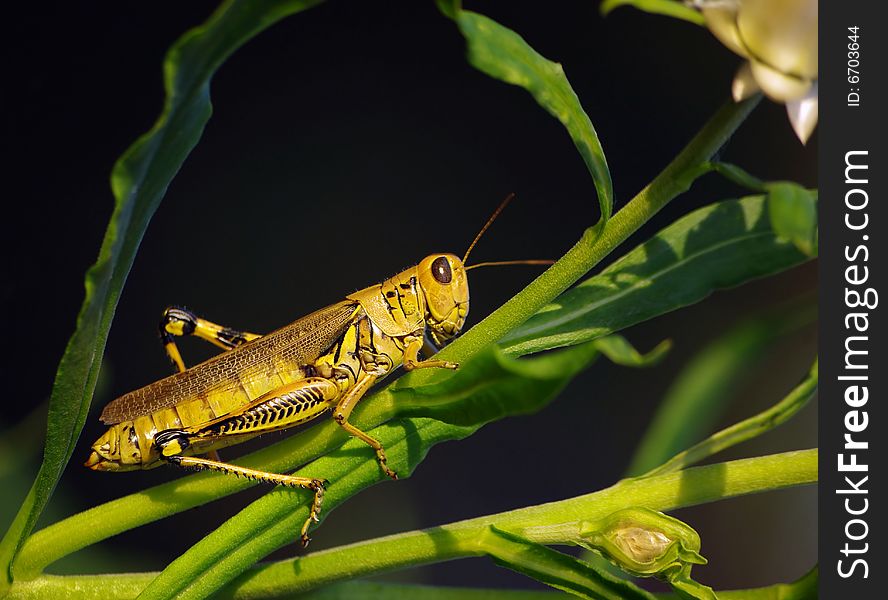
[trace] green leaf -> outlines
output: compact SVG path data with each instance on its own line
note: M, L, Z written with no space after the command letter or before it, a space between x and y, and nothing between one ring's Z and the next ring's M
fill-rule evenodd
M601 3L600 10L603 15L606 15L615 9L621 6L633 6L638 9L652 14L656 14L673 17L699 25L705 25L705 20L702 14L682 2L674 0L605 0Z
M774 231L785 238L790 240L803 252L809 256L816 256L817 250L817 190L809 190L794 182L786 181L765 182L735 165L721 162L712 162L711 168L729 180L752 191L768 193L770 217Z
M661 359L669 348L669 342L662 343L646 355L642 355L621 336L610 336L576 347L574 352L557 352L528 359L511 358L494 346L474 356L449 376L434 383L412 386L407 379L400 380L381 394L389 396L398 416L429 417L450 424L475 426L508 416L536 412L574 376L589 365L600 352L617 364L633 367L651 366ZM529 385L537 388L528 390Z
M600 352L613 362L622 366L633 367L647 367L656 365L666 354L671 348L671 341L666 339L645 355L640 354L626 339L618 335L612 335L596 339L593 343Z
M315 5L320 0L293 0L275 3L265 3L231 0L222 5L207 22L183 35L168 52L164 64L166 99L162 114L150 131L138 139L115 164L111 177L115 206L97 261L87 272L85 282L86 294L76 324L59 366L51 396L44 459L36 479L16 518L0 545L0 566L6 574L4 585L12 579L12 562L49 499L64 468L71 456L87 415L110 326L122 288L143 235L169 184L198 140L210 115L209 84L213 73L231 53L252 37L287 15Z
M817 600L819 596L818 591L819 571L816 566L796 582L777 584L765 587L740 590L722 591L717 592L719 600Z
M495 345L475 355L449 376L441 380L416 387L398 381L382 394L390 394L398 416L417 417L430 417L446 423L477 428L483 424L506 416L534 413L554 397L570 379L590 364L599 353L595 343L576 347L575 352L558 352L530 359L507 358Z
M468 60L475 68L498 80L524 88L533 96L537 103L564 125L581 155L592 177L598 196L601 215L600 228L604 225L611 216L613 205L613 193L612 184L604 152L591 121L583 109L560 64L546 59L534 50L520 35L484 15L460 9L458 2L448 2L438 1L439 6L444 14L454 20L467 41Z
M745 188L750 191L762 193L766 191L766 184L760 179L749 173L740 167L729 163L719 162L713 162L710 167L727 179Z
M654 596L628 581L596 568L590 564L554 550L544 545L532 542L514 534L489 526L473 542L499 565L511 569L557 589L571 593L582 598L597 600L655 600Z
M401 477L408 476L433 445L442 441L465 438L490 420L537 411L551 400L568 382L597 356L596 348L590 344L530 359L507 358L495 346L475 355L444 380L416 388L395 385L379 394L382 405L394 400L399 416L410 415L414 418L398 418L368 432L386 447L388 463ZM166 598L204 598L277 548L296 541L299 529L308 515L308 493L301 490L278 489L257 500L170 564L142 594L144 600ZM322 520L334 508L361 490L385 479L370 448L360 440L350 439L339 449L314 461L296 472L299 476L324 477L331 482L325 494Z
M809 256L817 256L817 191L806 189L794 182L769 182L765 186L768 191L769 205L769 213L774 231L779 235L791 241L800 250Z
M753 279L779 272L805 261L807 257L773 230L769 216L769 200L761 196L752 196L737 200L726 200L700 209L678 220L595 276L563 294L502 340L501 345L510 354L525 354L584 342L702 300L715 290L739 285Z

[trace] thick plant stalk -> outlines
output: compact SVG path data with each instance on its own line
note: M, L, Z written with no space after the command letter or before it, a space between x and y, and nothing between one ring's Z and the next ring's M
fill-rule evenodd
M623 508L637 506L663 511L755 493L815 483L817 479L817 449L813 449L732 461L639 479L627 479L599 492L564 500L467 520L420 531L414 531L357 543L253 568L221 590L221 597L241 599L288 597L292 594L314 590L332 583L420 565L467 557L493 554L497 550L488 546L490 537L485 535L491 526L519 535L530 541L545 544L568 544L576 521L602 518ZM150 581L154 575L141 573L108 576L76 577L76 589L66 586L70 598L108 598L114 590L136 592ZM50 598L65 577L41 576L34 580L15 584L9 598Z

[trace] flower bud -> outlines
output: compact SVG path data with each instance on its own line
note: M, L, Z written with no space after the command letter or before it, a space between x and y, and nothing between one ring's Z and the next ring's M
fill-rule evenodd
M700 536L689 526L675 518L647 508L630 508L615 512L601 520L583 522L580 527L578 544L597 551L626 571L643 576L660 575L674 571L681 571L685 564L706 564L706 559L699 554Z
M702 600L717 600L712 589L693 580L690 575L692 566L696 564L706 564L707 560L699 554L701 544L700 537L694 529L680 520L651 509L640 507L634 507L617 511L597 520L579 521L532 527L523 530L522 534L537 543L544 544L560 543L578 545L598 553L623 570L633 575L644 577L654 576L666 581L685 596Z

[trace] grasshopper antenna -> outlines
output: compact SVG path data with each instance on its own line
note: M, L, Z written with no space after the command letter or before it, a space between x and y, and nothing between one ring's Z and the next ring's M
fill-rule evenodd
M500 214L515 197L515 193L513 192L508 194L495 210L473 240L462 259L464 265L470 253L482 236ZM488 261L465 267L466 271L479 267L496 266L517 265L521 264L530 265L549 265L554 264L555 260L543 259L531 259L528 260Z
M515 193L511 192L506 197L495 210L481 229L468 248L462 259L463 264L464 264L470 253L482 236L494 221L505 208L515 197Z
M555 263L555 261L550 259L530 259L528 260L514 260L500 261L484 262L465 267L466 271L481 267L515 265L551 265Z

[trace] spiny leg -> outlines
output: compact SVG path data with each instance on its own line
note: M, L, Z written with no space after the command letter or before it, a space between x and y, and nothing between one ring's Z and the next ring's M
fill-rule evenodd
M311 420L327 411L340 394L339 387L333 382L323 377L308 377L271 390L241 407L215 419L179 429L169 429L158 432L153 440L163 459L185 468L213 470L271 484L308 488L316 491L309 517L302 528L301 539L304 546L308 543L308 529L312 521L318 522L325 480L288 475L284 475L228 464L216 458L202 458L185 456L186 451L198 452L209 444L213 444L234 436L249 436L286 428Z
M314 491L314 496L309 515L301 528L300 541L303 547L307 546L310 540L308 533L309 528L312 522L318 522L324 495L328 482L324 479L277 474L197 457L175 455L166 457L167 461L182 468L193 470L210 470L269 484L295 488L309 489Z
M179 372L187 370L173 336L188 336L193 335L205 340L225 350L229 350L249 341L259 338L259 334L244 332L221 326L196 316L192 311L178 307L168 307L163 313L159 326L161 340L169 358Z

